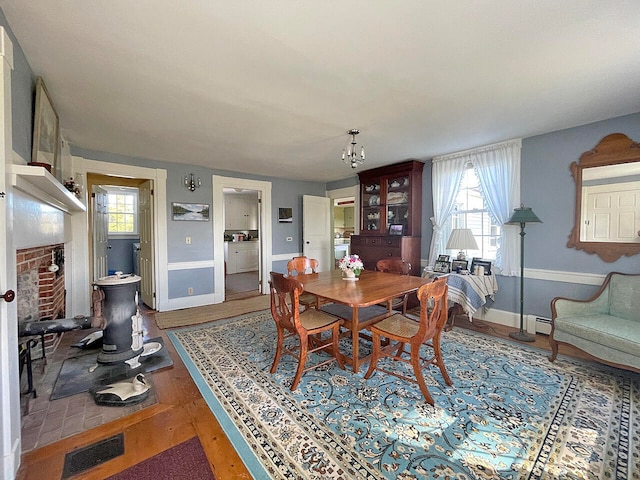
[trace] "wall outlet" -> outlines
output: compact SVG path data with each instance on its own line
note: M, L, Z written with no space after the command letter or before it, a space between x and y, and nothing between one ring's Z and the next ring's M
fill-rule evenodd
M286 241L289 242L293 241L292 240L292 237L286 237Z
M191 243L191 238L192 237L189 236L185 237L185 243L188 245L192 244Z
M193 295L193 289L192 287L188 287L188 295Z

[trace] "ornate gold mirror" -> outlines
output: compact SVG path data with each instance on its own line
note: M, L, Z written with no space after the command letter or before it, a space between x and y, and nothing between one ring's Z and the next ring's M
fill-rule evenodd
M573 162L570 167L576 184L575 224L570 236L567 246L592 254L596 253L603 261L612 262L623 256L630 256L640 253L640 143L635 142L623 134L618 133L605 136L595 148L582 154L578 162Z

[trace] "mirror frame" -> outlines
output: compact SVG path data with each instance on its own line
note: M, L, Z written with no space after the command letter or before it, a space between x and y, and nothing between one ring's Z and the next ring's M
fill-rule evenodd
M570 169L575 180L576 190L575 217L574 226L571 232L567 246L591 254L597 254L604 262L613 262L623 256L631 256L640 253L640 243L592 242L584 242L580 240L580 228L582 221L582 182L583 170L586 168L636 162L640 162L640 143L635 142L622 133L614 133L603 138L594 149L583 153L578 162L571 162Z

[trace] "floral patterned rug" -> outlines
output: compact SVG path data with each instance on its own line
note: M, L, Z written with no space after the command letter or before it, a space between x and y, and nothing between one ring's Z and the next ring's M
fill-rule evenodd
M454 385L448 388L435 366L423 372L436 407L426 404L417 385L379 372L365 381L366 363L358 374L340 369L335 362L322 369L305 373L296 392L288 390L295 371L296 360L284 355L275 374L269 374L275 347L275 325L268 310L231 319L167 332L209 405L255 478L296 479L412 479L416 478L453 479L636 479L640 470L640 375L561 356L552 364L543 350L456 328L443 334L442 345L445 363ZM349 352L350 340L342 339L341 348ZM393 362L392 368L403 369L410 366ZM362 341L361 349L366 350L368 342Z

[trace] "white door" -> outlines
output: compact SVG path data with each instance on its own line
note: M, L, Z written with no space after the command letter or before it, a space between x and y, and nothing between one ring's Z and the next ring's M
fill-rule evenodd
M333 269L333 246L331 230L331 205L332 201L330 198L305 195L303 197L303 254L308 257L317 259L319 262L319 271L328 271Z
M139 186L139 202L138 219L139 223L140 243L139 260L140 264L139 271L141 278L140 293L141 291L141 301L151 308L155 309L154 260L153 215L153 198L152 181L147 181Z
M93 257L93 281L108 275L107 261L108 253L108 192L99 186L92 186L92 203Z
M640 242L640 198L640 182L627 182L606 185L588 186L583 188L583 201L585 213L584 241L633 243Z

